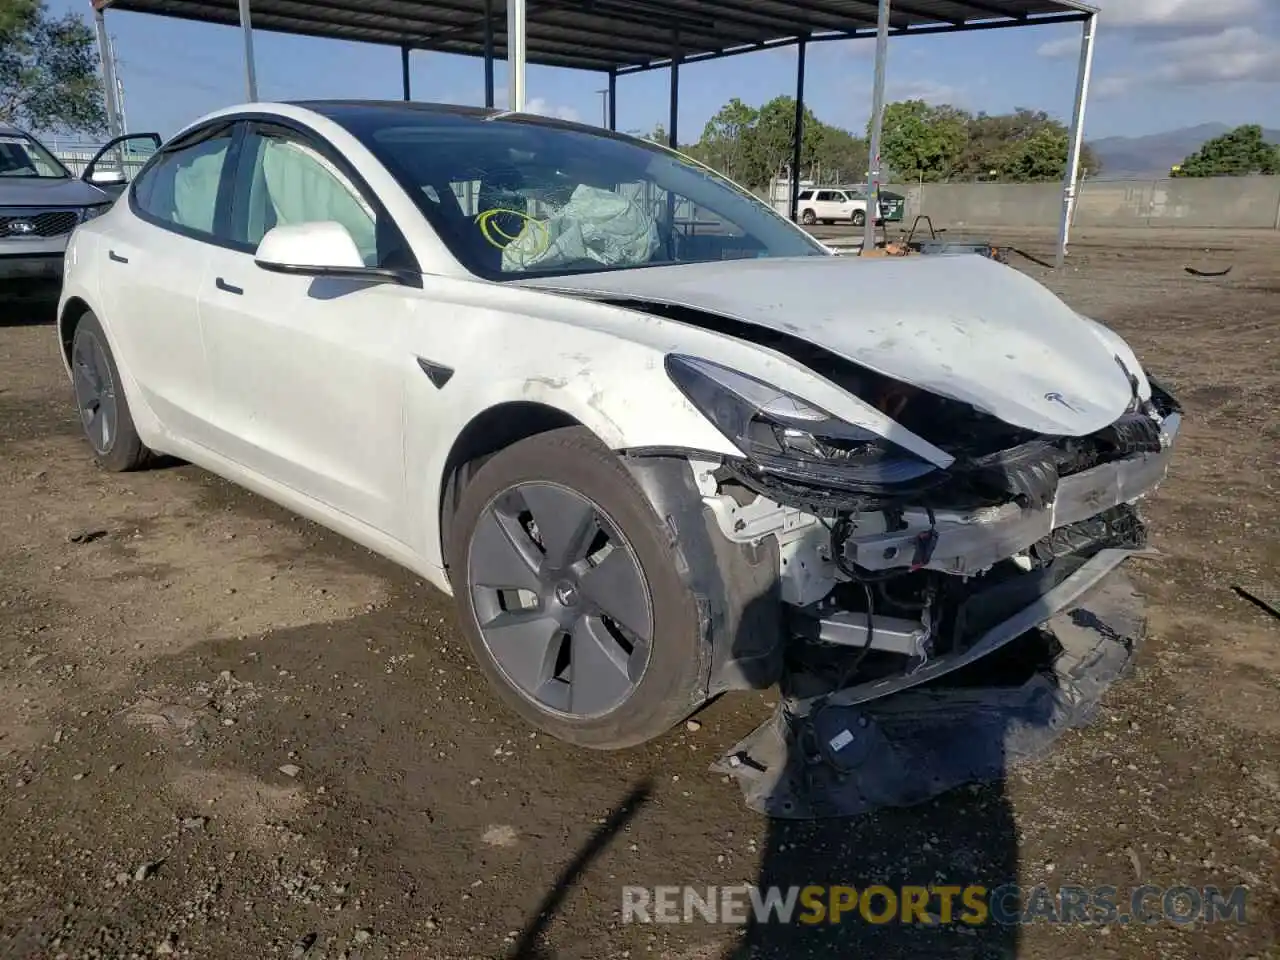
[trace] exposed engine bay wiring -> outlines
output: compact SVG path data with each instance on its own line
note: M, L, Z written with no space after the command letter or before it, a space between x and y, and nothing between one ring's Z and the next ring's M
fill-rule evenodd
M820 521L830 534L830 550L837 569L850 581L861 586L865 599L866 639L852 660L842 666L835 689L842 689L857 672L872 649L874 640L875 592L879 591L887 602L904 607L909 605L925 611L934 603L931 590L924 600L901 603L889 597L884 591L888 582L919 571L929 561L933 543L937 540L936 519L932 508L926 508L931 527L920 535L920 544L910 566L879 573L861 570L845 557L844 544L851 534L854 524L850 515L842 515L834 522Z

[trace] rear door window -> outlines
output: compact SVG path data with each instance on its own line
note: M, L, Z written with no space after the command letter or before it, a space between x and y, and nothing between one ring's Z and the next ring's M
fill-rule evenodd
M228 127L183 146L163 151L134 182L132 195L136 211L158 225L198 236L213 236L224 165L232 140L232 127Z

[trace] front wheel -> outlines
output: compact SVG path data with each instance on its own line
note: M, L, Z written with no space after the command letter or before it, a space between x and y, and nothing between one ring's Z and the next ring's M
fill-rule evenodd
M675 555L665 527L619 458L582 427L544 433L514 444L485 463L466 488L452 524L451 577L464 629L475 657L503 700L532 724L562 740L599 750L634 746L661 735L701 704L702 637L696 601L678 575Z
M866 220L866 213L861 210L855 210L852 214L851 218L853 226L858 227L865 226Z

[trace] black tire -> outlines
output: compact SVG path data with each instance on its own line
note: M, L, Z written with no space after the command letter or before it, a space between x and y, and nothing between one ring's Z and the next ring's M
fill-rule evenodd
M854 227L858 227L865 226L866 220L866 213L861 210L855 210L852 214L851 220Z
M813 225L818 221L813 210L807 209L802 212L801 217L801 223L808 225Z
M136 430L117 366L106 337L96 316L86 311L75 328L70 354L76 403L82 426L97 463L110 472L125 472L140 469L151 459L151 452L143 443ZM85 388L90 384L80 381L80 377L89 377L95 386L106 395L114 406L114 414L104 443L103 433L98 427L103 421L94 419L93 411L86 404Z
M464 630L475 658L503 701L532 725L564 741L587 748L610 750L634 746L662 735L702 704L704 658L697 603L677 573L676 557L663 524L622 462L586 428L572 427L543 433L516 443L486 461L465 488L451 525L450 576ZM588 501L617 529L638 565L647 591L651 638L643 671L624 700L610 710L587 717L553 709L526 691L501 668L485 640L476 598L486 598L488 588L471 584L472 545L482 539L477 527L489 521L491 508L516 488L528 490L530 485L567 490ZM536 610L549 609L545 588Z

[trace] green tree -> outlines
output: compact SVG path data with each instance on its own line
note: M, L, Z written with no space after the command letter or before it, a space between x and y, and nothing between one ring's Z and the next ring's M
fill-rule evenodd
M1243 125L1221 136L1208 141L1195 153L1188 157L1174 171L1174 176L1191 177L1240 176L1255 174L1274 175L1280 173L1280 148L1265 141L1262 127L1257 125Z
M668 142L668 136L662 123L657 123L650 132L643 134L644 139L666 146Z
M841 128L824 125L824 134L817 152L817 173L823 182L830 183L840 182L844 183L859 182L864 179L869 167L869 151L867 141Z
M882 155L884 165L902 178L930 180L994 178L1016 181L1047 181L1062 178L1067 164L1069 133L1065 125L1044 112L1020 108L1007 115L972 114L951 105L931 106L919 100L890 104L886 110ZM682 148L697 159L749 188L763 188L791 165L795 102L783 95L755 109L735 97L707 122L699 142ZM800 175L825 183L862 181L869 166L867 141L844 129L824 123L806 109ZM1081 167L1089 174L1097 174L1101 165L1086 144L1081 155ZM652 136L661 138L661 127Z
M1066 168L1069 152L1069 137L1066 131L1044 126L1027 137L1006 144L991 157L990 164L1001 180L1020 182L1032 182L1062 179Z
M763 187L792 163L796 102L790 96L779 96L765 103L759 110L759 116L753 132L753 145L750 153L752 165L744 186ZM800 157L801 171L812 168L817 161L828 128L806 106L803 117L803 132Z
M104 128L106 119L102 88L96 65L95 37L82 16L72 13L52 18L42 0L0 0L0 121L34 129L98 133Z
M738 98L733 98L714 115L705 126L695 154L698 159L736 181L742 181L750 175L752 161L751 152L754 146L754 135L760 112L756 109L746 105Z
M1042 111L1017 108L1013 113L1002 115L977 114L969 119L967 141L954 172L954 177L966 179L985 179L993 176L1000 180L1037 181L1060 179L1066 171L1069 147L1069 130L1064 124ZM1100 161L1086 143L1081 152L1081 169L1095 176L1101 168Z
M921 100L893 102L885 108L881 143L881 160L898 175L913 180L934 181L948 179L968 141L967 114L951 106L933 107Z

